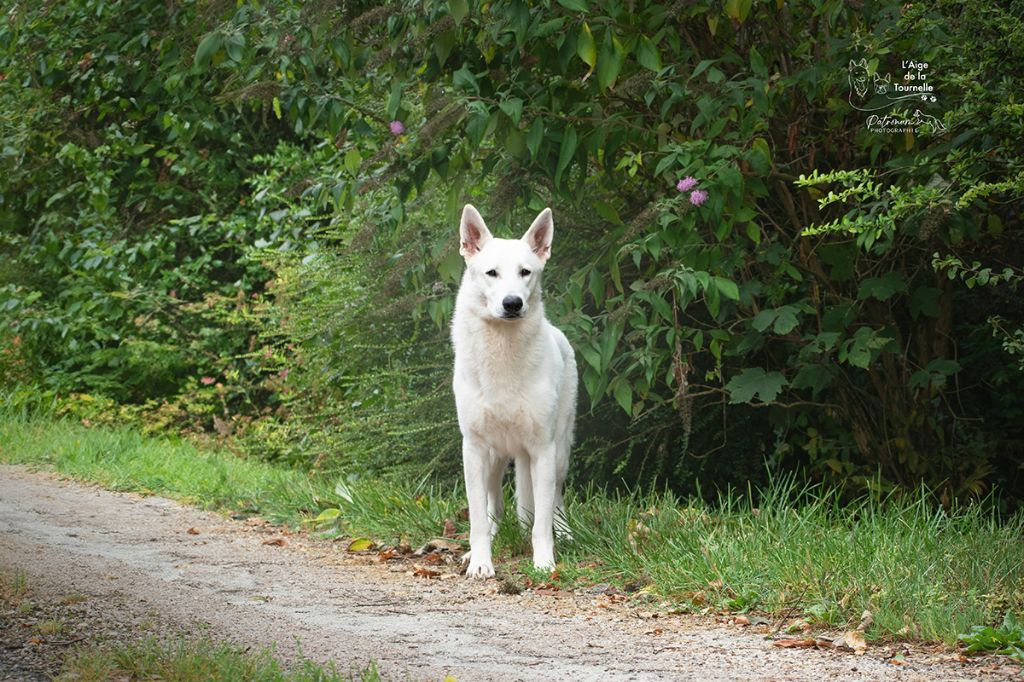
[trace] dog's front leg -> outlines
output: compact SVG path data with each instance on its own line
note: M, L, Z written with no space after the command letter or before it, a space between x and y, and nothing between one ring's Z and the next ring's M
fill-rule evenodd
M543 570L551 570L555 569L553 527L556 490L556 455L554 443L534 452L530 464L534 502L534 514L532 534L533 560L535 568Z
M463 441L463 453L464 473L470 520L470 544L469 563L466 574L468 578L484 579L495 576L491 555L491 542L490 521L488 517L488 486L491 476L492 459L488 448L465 437Z

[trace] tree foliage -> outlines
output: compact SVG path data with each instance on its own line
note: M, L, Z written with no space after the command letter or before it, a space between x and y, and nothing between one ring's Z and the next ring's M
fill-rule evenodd
M323 448L368 452L401 441L410 462L449 457L450 438L421 437L452 426L438 387L447 383L444 334L461 266L453 236L456 212L466 199L482 204L490 222L515 231L536 209L554 205L557 234L548 308L578 349L585 395L578 476L691 485L696 477L735 483L769 467L808 466L820 476L867 486L930 483L955 496L1021 484L1021 246L1024 31L1020 0L1003 3L805 0L769 2L622 3L615 0L209 3L188 9L165 3L79 3L16 9L1 36L5 52L0 97L18 112L5 136L4 220L18 227L5 247L22 269L8 278L3 302L45 376L82 383L103 353L136 358L174 378L167 391L179 390L197 369L194 321L178 332L142 333L125 321L167 307L151 298L192 283L188 300L260 292L275 271L281 294L257 325L278 363L289 352L303 390L288 403L305 421L357 436ZM878 79L908 60L927 64L940 103L916 105L919 125L895 133L871 131L855 104L856 78ZM238 385L254 385L271 370L247 361L252 329L234 338L217 333L212 356L248 367ZM334 421L313 418L336 406ZM282 247L295 257L267 259Z

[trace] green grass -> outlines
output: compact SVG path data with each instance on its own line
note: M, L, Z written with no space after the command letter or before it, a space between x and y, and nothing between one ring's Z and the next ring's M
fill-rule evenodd
M256 653L247 652L230 645L212 643L206 640L180 640L164 642L154 639L148 639L114 648L86 647L73 652L65 662L57 679L80 682L103 682L116 679L147 680L161 680L169 682L323 682L376 681L380 679L375 666L371 665L360 671L341 673L332 666L322 666L306 660L290 669L282 666L267 648Z
M298 522L307 510L315 509L333 496L329 486L301 472L235 456L227 453L207 451L181 440L143 435L130 428L103 427L87 428L68 420L26 419L0 416L0 462L50 467L65 475L94 482L113 490L163 494L205 508L260 515L276 521Z
M610 496L594 490L569 496L569 515L575 538L557 542L560 562L556 582L568 588L606 582L657 600L668 600L683 610L756 611L777 619L803 617L824 626L841 628L857 624L866 609L875 618L868 637L940 641L952 645L974 626L998 625L1008 615L1024 616L1024 513L998 520L987 503L944 509L926 492L883 500L868 498L844 504L837 493L799 485L789 478L763 491L755 508L748 496L722 495L714 505L664 494ZM123 490L153 491L215 508L259 513L269 518L306 524L329 534L369 537L383 544L417 543L441 534L446 519L454 520L460 533L469 529L459 512L466 505L462 492L417 482L349 477L340 484L223 453L200 451L184 442L140 436L129 429L87 428L67 422L0 417L0 460L50 466L65 474ZM541 581L553 579L532 573L526 556L530 542L511 517L502 522L496 542L499 573ZM312 520L323 511L333 509L320 524Z

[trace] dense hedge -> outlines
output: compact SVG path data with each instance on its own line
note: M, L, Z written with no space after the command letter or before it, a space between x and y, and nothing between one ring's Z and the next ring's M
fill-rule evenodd
M453 235L460 204L471 199L497 229L517 233L544 204L556 209L555 257L548 278L549 311L578 348L584 388L576 478L708 487L754 480L772 469L806 467L816 476L863 486L934 484L948 497L983 493L995 484L1021 495L1024 437L1021 210L1024 187L1024 3L814 1L645 3L578 0L537 2L249 3L79 2L14 9L0 32L4 150L0 191L6 261L0 303L6 317L8 376L63 392L79 391L188 415L198 427L250 433L265 453L320 465L450 471L457 462L445 330L461 266Z

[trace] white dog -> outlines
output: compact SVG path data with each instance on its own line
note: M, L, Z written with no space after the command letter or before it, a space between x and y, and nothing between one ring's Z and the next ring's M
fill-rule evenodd
M515 459L518 520L528 527L532 519L533 564L541 570L555 568L553 524L566 531L562 493L572 441L577 389L577 372L573 350L562 332L547 321L541 297L541 273L551 253L553 222L550 208L541 212L520 240L493 238L476 208L466 204L460 221L461 252L467 264L456 300L452 329L455 358L453 386L463 443L463 459L470 518L470 550L467 577L485 579L494 575L490 544L503 511L502 478L510 460Z

